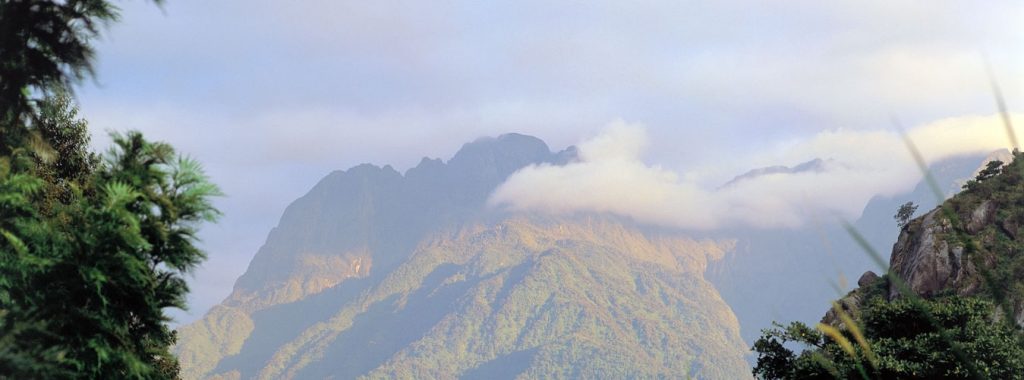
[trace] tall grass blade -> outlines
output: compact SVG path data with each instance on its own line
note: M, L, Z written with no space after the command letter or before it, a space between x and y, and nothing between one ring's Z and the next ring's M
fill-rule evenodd
M985 64L986 73L988 77L990 86L992 91L1000 114L1009 139L1013 149L1018 149L1020 148L1012 122L1002 92L987 58L984 60Z
M934 176L931 172L927 164L916 145L904 130L900 122L896 118L892 118L892 122L899 133L906 147L914 159L926 182L936 199L937 203L941 205L945 200L945 195Z
M833 309L839 317L842 322L846 325L847 329L862 348L866 357L873 368L878 369L879 358L872 352L870 345L860 328L860 327L849 314L840 306L838 302L833 302Z
M862 377L866 380L870 380L870 379L860 362L860 360L851 342L836 328L830 325L822 323L819 323L816 328L839 345L844 352L852 359L853 359Z

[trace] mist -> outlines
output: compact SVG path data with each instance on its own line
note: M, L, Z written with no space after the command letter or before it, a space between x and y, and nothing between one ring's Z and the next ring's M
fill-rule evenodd
M579 160L563 166L545 164L528 166L515 173L494 191L488 200L491 207L561 214L580 212L610 213L631 218L639 222L674 228L708 230L730 227L781 228L798 228L814 220L858 217L869 200L876 195L888 196L912 189L922 175L900 133L894 128L871 130L825 130L806 138L793 140L768 147L749 156L752 166L774 159L773 165L793 166L820 158L812 170L775 172L741 177L725 186L708 187L680 173L642 159L650 142L645 125L618 120L610 123L598 134L579 143ZM1009 147L1010 143L1003 123L998 115L943 119L906 130L906 135L917 147L927 163L962 155L985 153ZM1014 115L1015 124L1020 124L1020 115ZM692 168L698 172L708 168Z

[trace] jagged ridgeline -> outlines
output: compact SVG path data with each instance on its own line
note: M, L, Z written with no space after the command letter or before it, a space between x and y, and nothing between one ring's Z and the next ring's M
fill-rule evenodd
M759 356L755 374L765 378L792 379L822 377L853 378L939 378L962 379L977 378L1024 379L1024 259L1024 155L1015 150L1006 162L992 161L963 186L964 190L942 204L903 225L890 257L889 273L882 276L867 271L858 282L859 286L835 304L815 330L798 322L768 331L754 344ZM785 342L801 342L809 348L799 353L791 352Z
M595 215L548 217L489 210L486 197L513 172L529 164L560 165L575 159L575 149L554 153L537 138L511 134L466 144L449 162L425 159L403 175L389 167L365 165L328 175L307 194L290 205L229 296L202 319L181 329L177 349L186 379L373 378L613 378L638 377L736 379L750 376L736 317L703 275L709 261L720 258L732 243L645 232L614 217Z

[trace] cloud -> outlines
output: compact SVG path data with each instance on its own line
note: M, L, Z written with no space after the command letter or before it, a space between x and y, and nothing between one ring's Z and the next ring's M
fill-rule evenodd
M752 177L718 189L704 188L668 169L642 161L642 154L649 141L644 126L617 121L608 125L601 134L579 144L579 161L562 166L531 165L516 172L494 191L489 200L490 205L517 210L529 210L561 214L579 212L610 213L630 217L640 222L686 229L711 229L740 226L763 228L797 227L822 216L857 217L871 197L878 195L892 195L909 190L920 180L920 174L899 133L890 130L860 131L839 129L820 132L812 137L779 145L776 152L765 152L765 156L780 157L788 164L823 158L820 170L768 174ZM929 163L954 156L988 152L1010 146L999 116L948 118L907 131ZM763 158L752 157L751 162L763 161Z

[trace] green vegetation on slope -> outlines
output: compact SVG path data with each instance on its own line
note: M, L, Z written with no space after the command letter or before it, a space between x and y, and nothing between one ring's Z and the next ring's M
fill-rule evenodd
M652 239L612 221L590 220L539 221L513 218L495 224L471 225L428 237L408 259L378 281L372 278L347 280L322 295L253 314L256 326L237 356L223 359L206 378L358 378L502 378L657 377L742 378L748 373L736 318L702 275L708 259L723 255L719 243L672 238ZM272 336L300 318L281 318L282 312L299 314L319 316L283 340ZM275 342L268 352L259 342ZM346 283L361 290L346 291Z

